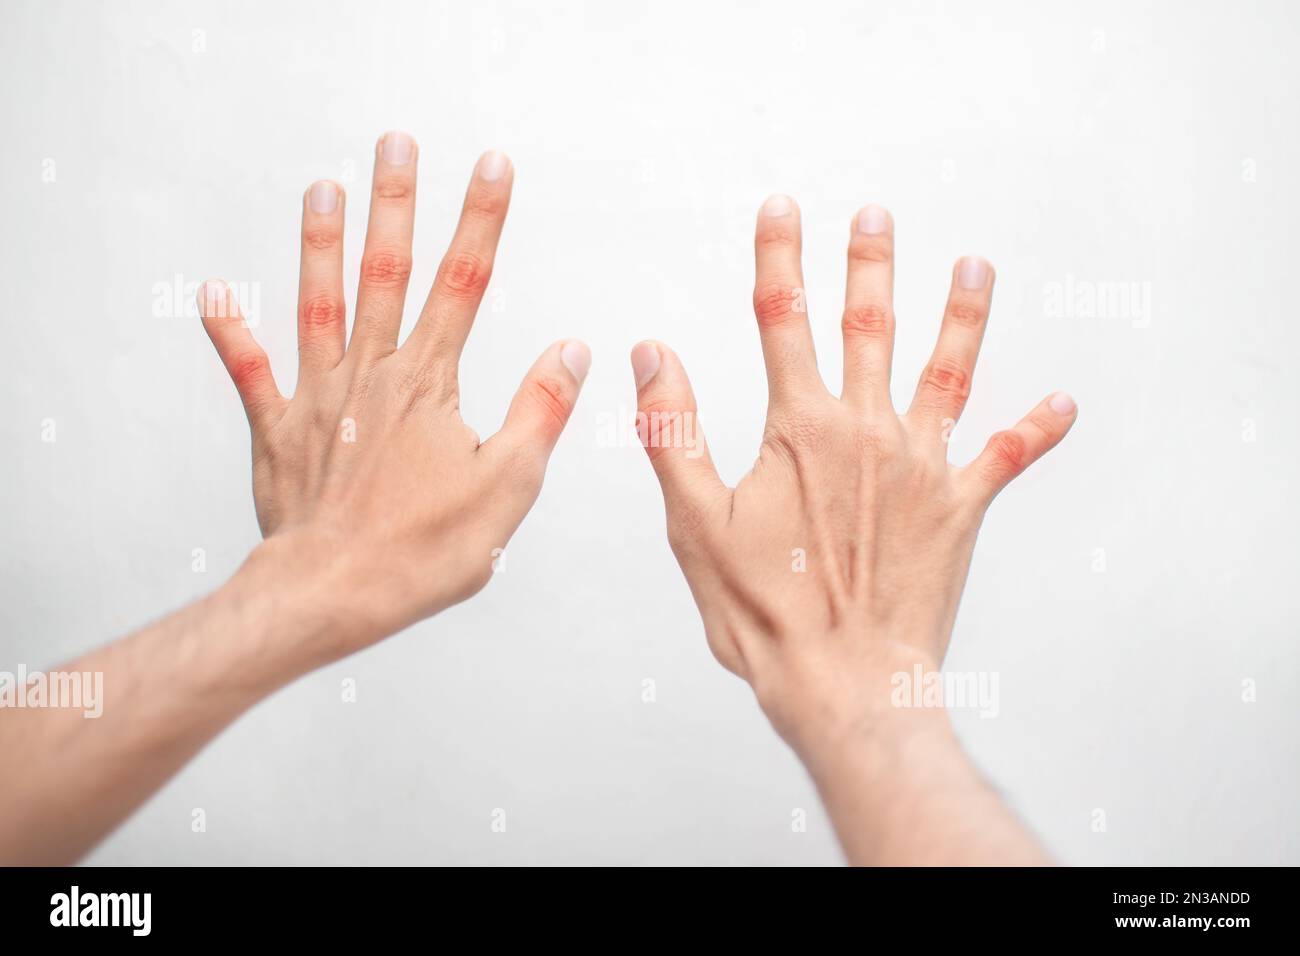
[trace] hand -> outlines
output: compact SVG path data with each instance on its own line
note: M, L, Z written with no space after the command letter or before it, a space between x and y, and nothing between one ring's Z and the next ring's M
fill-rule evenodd
M226 284L210 281L200 293L202 320L247 409L252 435L254 500L262 532L296 567L311 566L319 599L347 603L339 610L331 656L339 656L477 593L491 577L493 562L537 497L550 451L567 421L590 363L589 349L580 342L557 343L544 352L523 381L500 432L482 444L458 413L458 361L489 279L511 192L514 170L505 155L489 152L479 160L469 186L459 224L415 327L400 348L397 341L411 267L418 148L408 135L389 132L377 145L371 203L351 339L345 349L342 249L345 192L333 182L317 182L304 195L298 316L299 378L293 399L285 399L275 386L266 355L253 339Z
M749 682L777 730L801 752L815 739L859 730L889 705L891 674L919 666L937 670L946 650L979 525L991 500L1014 476L1059 442L1076 418L1075 404L1064 392L1045 399L1011 430L996 433L973 464L954 468L946 459L946 438L965 405L991 299L994 272L982 258L958 261L937 345L905 415L896 414L889 395L893 334L893 221L884 209L868 206L854 219L848 252L847 296L843 318L844 388L839 399L828 393L818 373L802 292L800 212L788 197L773 196L758 216L754 304L770 388L767 421L758 461L733 491L721 482L697 428L695 399L680 361L666 346L646 341L632 351L641 436L663 487L670 540L700 609L711 650L723 665Z
M417 149L408 135L390 132L379 142L353 334L346 348L342 275L343 190L332 182L315 183L304 198L298 327L300 351L298 388L291 401L283 398L225 283L207 282L199 296L202 321L238 390L252 427L255 504L265 540L231 579L211 595L71 664L71 672L100 675L107 696L100 719L87 721L70 709L22 709L0 721L0 753L25 772L0 789L0 863L72 863L131 813L218 732L264 697L295 678L473 594L488 582L495 550L504 546L539 492L546 461L572 409L591 357L585 345L573 341L549 347L523 381L500 432L483 444L458 415L457 363L490 273L513 182L509 160L495 152L481 157L468 190L460 222L415 329L399 349L397 342L411 260Z

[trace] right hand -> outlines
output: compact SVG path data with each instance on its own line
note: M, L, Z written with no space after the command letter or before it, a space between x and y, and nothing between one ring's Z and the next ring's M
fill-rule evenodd
M844 389L838 398L828 392L818 373L803 297L800 215L792 199L774 195L757 217L754 305L770 388L766 427L757 463L733 490L720 481L697 426L695 401L682 364L665 345L644 341L632 351L641 435L665 496L669 538L699 606L711 650L723 665L749 682L778 731L800 751L814 738L859 730L889 705L890 675L915 667L937 670L946 651L978 529L991 499L1016 475L1061 440L1076 418L1074 402L1062 392L1044 399L1014 428L995 434L977 460L962 468L946 462L947 436L964 407L991 300L994 272L984 260L968 257L957 262L937 345L906 414L897 415L889 398L893 336L893 221L884 209L869 206L855 217L849 244L847 297L843 317Z

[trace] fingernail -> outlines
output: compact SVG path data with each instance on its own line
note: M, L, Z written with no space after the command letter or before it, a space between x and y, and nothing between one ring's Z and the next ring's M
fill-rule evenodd
M958 271L958 282L961 287L968 290L978 290L983 289L987 281L988 271L988 265L983 259L973 256L967 256L962 259Z
M505 175L509 162L505 154L498 151L489 151L482 156L477 165L477 172L480 178L489 182L494 182L499 180Z
M564 365L579 384L583 382L589 370L591 359L590 349L583 343L576 340L568 343L562 348L560 357Z
M793 203L789 197L781 194L776 194L769 197L764 203L761 210L762 215L770 217L782 217L791 213L793 209Z
M385 134L382 146L382 155L385 162L391 165L399 166L408 163L412 156L414 145L412 138L406 133L398 131L393 131Z
M1074 412L1076 404L1072 397L1067 393L1063 391L1059 391L1051 397L1048 404L1050 408L1059 415L1068 415Z
M311 186L309 197L309 205L312 212L319 214L329 214L334 212L337 206L338 196L338 190L334 183L327 181L318 181Z
M650 342L641 342L631 352L631 361L637 388L641 388L649 382L657 373L660 367L661 359L659 351L656 345Z
M870 205L860 211L857 222L857 228L860 233L871 235L881 234L887 232L889 225L889 214L882 206Z

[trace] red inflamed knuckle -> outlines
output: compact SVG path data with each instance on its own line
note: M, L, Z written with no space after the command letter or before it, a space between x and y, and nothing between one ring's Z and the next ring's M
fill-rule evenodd
M530 379L525 389L526 396L535 406L543 412L549 424L562 429L569 417L572 406L565 387L558 379L543 376Z
M645 403L638 409L637 420L638 435L647 452L652 459L670 449L684 447L687 441L686 424L683 411L675 401L663 399Z
M229 373L236 386L241 390L258 385L268 376L270 371L267 356L262 353L249 353L232 358L228 366Z
M949 401L964 402L969 395L970 383L970 374L961 363L948 359L936 359L926 368L922 382L924 389L934 397Z
M361 269L361 278L364 283L383 286L390 285L404 285L409 277L412 265L410 255L401 253L380 251L372 253L364 257Z
M985 324L987 317L987 310L981 307L965 303L951 303L947 312L948 320L959 326L970 328L978 328Z
M755 289L753 300L754 311L760 326L772 326L779 325L798 314L796 308L799 298L798 289L785 285L764 285Z
M1004 430L993 435L989 442L988 449L993 469L998 477L1003 477L1018 474L1026 466L1027 448L1024 438L1014 430Z
M304 332L310 333L322 330L332 330L345 322L345 309L342 301L332 296L323 295L308 299L300 306L299 315L300 325Z
M303 230L302 239L304 247L316 251L325 251L333 248L341 241L341 232L335 227L314 227Z
M487 261L471 253L459 252L447 256L440 267L439 282L444 292L455 298L475 299L482 296L490 279L491 267Z
M379 199L392 202L400 202L410 199L414 193L414 183L408 179L400 177L385 177L376 181L374 185L374 196Z
M885 306L876 304L868 304L846 308L842 318L842 330L846 335L870 338L881 338L892 334L894 327L894 317L891 309Z

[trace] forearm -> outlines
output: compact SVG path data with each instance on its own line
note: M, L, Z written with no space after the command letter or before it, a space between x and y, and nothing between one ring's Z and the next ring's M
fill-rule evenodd
M81 709L0 708L0 749L8 772L0 792L0 864L53 864L74 862L135 810L222 729L270 692L334 655L336 636L329 631L330 619L298 550L277 540L262 545L228 583L209 596L128 637L57 669L66 672L102 674L103 701L100 716L87 718Z
M960 746L943 709L881 707L867 719L827 733L797 748L816 784L849 862L856 865L1044 865L1051 861L1001 799L980 776Z

